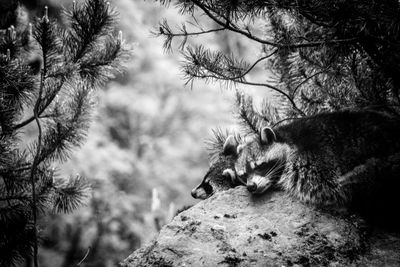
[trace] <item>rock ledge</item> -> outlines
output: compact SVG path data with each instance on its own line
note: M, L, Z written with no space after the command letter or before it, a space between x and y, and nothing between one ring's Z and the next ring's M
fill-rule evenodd
M227 191L221 192L185 211L176 216L172 222L162 228L158 237L150 244L137 250L121 263L120 267L147 266L400 266L400 237L399 233L392 234L372 229L356 216L333 215L296 201L287 196L282 192L274 192L258 197L251 196L244 187L238 187Z

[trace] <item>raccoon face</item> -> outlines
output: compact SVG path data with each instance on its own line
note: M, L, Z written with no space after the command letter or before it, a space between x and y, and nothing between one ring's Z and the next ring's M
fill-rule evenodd
M223 150L217 161L213 163L200 184L191 191L192 197L198 199L205 199L213 195L215 192L229 189L239 185L234 179L236 177L233 171L237 155L236 154L236 148L238 144L234 136L229 136L226 140L224 145Z
M212 196L215 192L227 190L234 187L234 185L231 181L230 176L226 173L220 172L219 166L212 166L205 176L200 184L191 191L192 198L200 199L204 200ZM217 161L215 165L219 165Z
M276 142L276 136L272 129L268 127L264 127L261 131L260 137L254 137L246 142L243 146L238 149L239 154L238 159L235 164L235 169L236 173L240 178L238 179L246 181L246 186L249 191L254 194L261 194L271 187L275 185L280 178L283 172L289 150L289 146L283 143Z
M246 178L246 186L249 192L255 194L259 194L263 193L270 188L276 184L280 178L283 172L285 161L281 158L272 158L270 159L262 159L254 164L254 168L250 169ZM274 151L269 151L269 153L275 153ZM276 148L271 148L273 150Z
M216 186L209 182L211 182L212 181L210 176L208 172L201 183L191 191L192 198L201 199L203 200L209 197L215 192L216 188L215 189Z

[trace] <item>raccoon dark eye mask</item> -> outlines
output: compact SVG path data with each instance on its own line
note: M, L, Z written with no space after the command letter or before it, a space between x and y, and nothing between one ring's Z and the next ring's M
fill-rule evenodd
M266 174L273 169L279 166L279 161L277 160L272 160L268 162L263 162L259 165L255 165L255 166L253 169L254 172L261 175L265 175Z

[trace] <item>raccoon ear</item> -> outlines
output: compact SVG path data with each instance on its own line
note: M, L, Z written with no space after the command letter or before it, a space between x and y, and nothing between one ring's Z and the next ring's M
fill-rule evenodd
M276 141L276 136L272 128L268 127L265 127L261 129L260 139L262 144L271 144L271 143Z
M226 155L232 155L236 156L237 154L237 149L238 143L233 135L229 135L226 139L226 140L223 146L223 153Z
M231 169L225 169L222 173L222 175L228 178L230 178L233 183L236 181L236 176L233 170Z

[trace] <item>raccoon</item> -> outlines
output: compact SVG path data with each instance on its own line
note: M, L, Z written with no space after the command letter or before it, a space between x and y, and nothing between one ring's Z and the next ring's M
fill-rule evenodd
M235 151L231 151L231 148L235 150L239 143L239 137L233 135L229 135L226 139L223 145L222 150L217 156L215 160L212 162L211 166L200 184L194 188L191 192L192 197L198 199L205 199L210 197L216 192L226 190L234 187L240 184L238 182L235 178L237 177L232 173L233 171L234 165L237 158Z
M396 186L400 184L399 158L400 146L400 121L387 115L373 111L340 111L342 112L325 113L305 118L298 119L292 122L274 129L267 127L262 128L259 135L251 137L244 144L229 148L237 158L234 168L228 172L237 178L232 178L246 183L247 188L251 193L260 194L271 188L279 188L305 202L320 205L341 205L355 199L361 202L372 196L377 196L376 191L382 189L378 197L385 197L385 190L394 189L389 184Z

